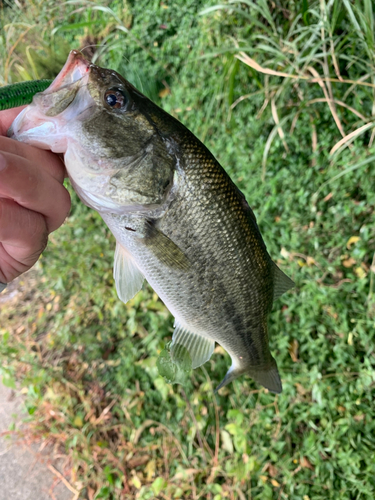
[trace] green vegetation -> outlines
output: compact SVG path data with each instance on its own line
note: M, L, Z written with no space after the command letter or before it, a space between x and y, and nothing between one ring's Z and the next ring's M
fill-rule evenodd
M0 310L0 372L9 386L19 381L26 396L32 432L60 444L71 457L74 485L85 499L210 499L371 500L375 497L375 353L374 349L375 145L375 53L374 16L371 0L237 1L221 2L192 0L71 2L34 1L5 3L1 12L0 83L51 77L60 69L69 49L99 43L90 50L97 63L117 70L190 128L208 146L241 189L254 210L270 253L297 286L275 303L270 319L271 346L285 386L281 396L273 396L247 378L237 380L215 397L212 388L224 377L230 359L221 349L183 385L169 385L158 373L155 361L171 339L173 319L149 286L125 306L117 299L112 276L114 241L98 215L78 202L73 193L73 209L65 225L54 234L38 268Z

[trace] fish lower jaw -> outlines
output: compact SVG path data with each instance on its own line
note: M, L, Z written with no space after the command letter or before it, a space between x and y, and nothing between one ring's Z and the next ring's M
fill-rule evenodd
M64 134L57 133L56 124L52 119L46 119L46 117L38 112L34 107L30 106L22 111L15 119L7 133L8 137L12 138L18 141L22 142L44 149L49 149L55 153L65 153L67 146L67 140Z

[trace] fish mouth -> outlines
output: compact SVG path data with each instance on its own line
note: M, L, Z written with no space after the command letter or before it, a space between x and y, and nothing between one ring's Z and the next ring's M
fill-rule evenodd
M73 49L69 54L68 59L59 73L48 88L43 92L34 95L32 103L17 116L7 133L9 137L24 141L39 147L49 148L55 152L63 152L67 142L61 139L54 140L58 135L60 138L63 126L80 116L93 105L93 101L87 89L91 71L94 66L85 59L82 53Z
M80 80L84 77L89 75L91 64L84 57L82 53L76 50L72 50L69 54L68 58L65 64L57 76L46 90L45 93L50 93L55 92L59 90L63 87L69 86L75 83Z

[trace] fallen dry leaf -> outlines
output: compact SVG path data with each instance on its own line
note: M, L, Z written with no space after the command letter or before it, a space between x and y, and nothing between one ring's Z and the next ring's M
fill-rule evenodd
M189 468L182 471L178 472L173 476L173 480L182 479L184 479L189 476L197 474L198 472L202 472L199 469Z
M366 277L366 272L362 267L358 267L356 268L355 269L355 273L359 279L364 279L362 278Z
M290 255L290 251L289 253L284 247L282 247L280 253L283 258L288 259Z
M306 257L306 262L307 266L311 266L316 264L316 263L315 259L309 256Z
M328 201L333 197L333 193L331 191L323 200L324 202Z
M328 315L336 320L337 320L338 316L338 315L335 311L332 306L324 306L323 309Z
M343 260L342 263L344 267L349 268L353 266L356 262L354 258L350 257L350 258Z
M270 463L269 463L264 467L264 471L267 471L272 478L276 477L278 474L277 468L273 465Z
M313 466L310 462L307 457L302 457L300 460L300 464L302 468L307 468L313 471L315 470Z
M154 477L156 470L156 461L154 460L152 460L148 462L144 470L144 471L147 475L147 480L150 481L151 481L152 477Z
M158 94L160 98L164 98L165 97L171 93L169 89L168 88L164 88L160 90L159 94Z
M352 236L352 238L351 236L347 242L346 246L349 251L351 247L351 246L360 240L360 237L358 236Z
M289 346L288 350L293 362L298 362L298 347L299 345L297 340L295 339L293 339Z
M128 468L133 469L139 466L143 465L149 461L150 457L147 455L142 455L140 456L136 456L130 459L127 463Z
M130 482L135 488L139 490L142 486L142 484L138 476L136 475L134 475Z
M299 394L301 395L305 395L307 392L307 390L299 383L295 383L295 385Z
M356 415L353 417L355 421L359 422L364 420L365 416L364 414L358 414L360 415Z

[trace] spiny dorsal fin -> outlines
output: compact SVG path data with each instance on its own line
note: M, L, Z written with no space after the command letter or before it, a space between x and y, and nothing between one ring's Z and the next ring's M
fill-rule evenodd
M288 290L295 286L294 282L283 272L279 269L277 265L273 261L274 271L274 289L273 300L275 300Z
M215 344L215 341L191 332L187 329L183 327L176 321L175 328L172 339L171 350L171 355L173 360L173 355L177 350L180 345L186 348L191 358L192 364L192 368L194 369L202 365L209 360L213 352Z
M117 242L116 245L113 276L114 276L118 297L125 303L135 296L141 288L144 280L144 276L139 270L134 260L128 252Z

